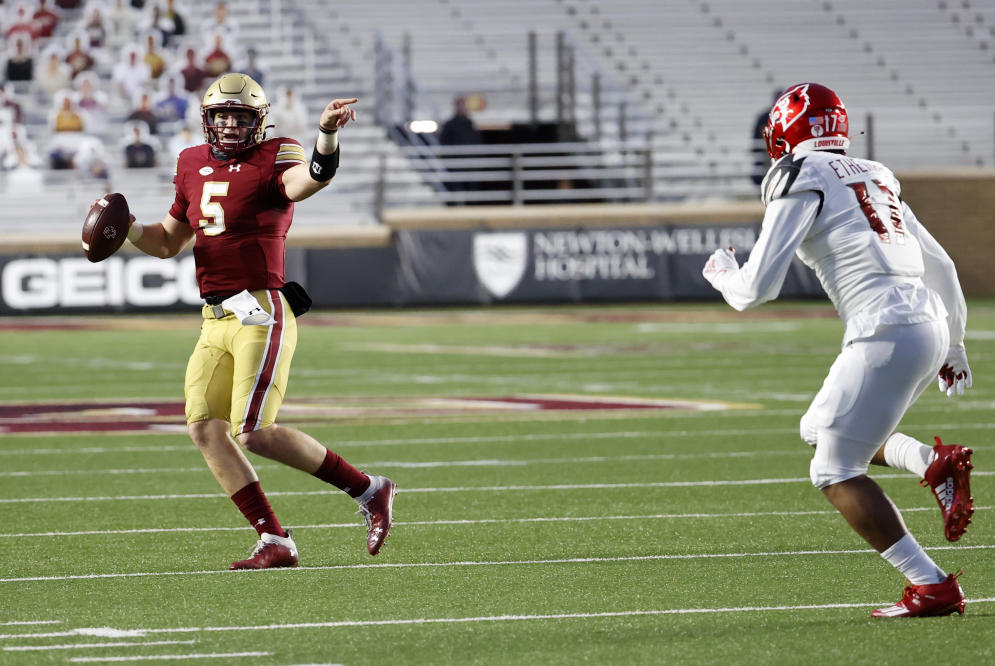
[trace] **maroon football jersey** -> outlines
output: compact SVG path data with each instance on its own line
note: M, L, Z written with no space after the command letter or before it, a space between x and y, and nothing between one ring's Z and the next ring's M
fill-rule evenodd
M240 291L281 287L285 281L285 238L292 221L294 203L287 198L280 175L286 169L306 162L304 151L297 141L287 138L273 138L225 160L217 159L207 143L180 152L174 179L176 194L169 214L176 219L188 223L196 233L194 249L197 281L202 295L229 295Z

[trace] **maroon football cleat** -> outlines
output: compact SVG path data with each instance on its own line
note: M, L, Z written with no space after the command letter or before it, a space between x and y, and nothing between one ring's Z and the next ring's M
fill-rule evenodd
M367 547L370 555L377 555L388 535L392 524L392 511L393 499L396 492L396 484L387 477L369 474L370 486L357 500L359 507L359 513L363 516L367 529Z
M957 580L962 572L949 575L944 581L935 584L919 585L906 584L901 601L892 606L872 611L872 617L919 617L951 615L954 611L963 615L966 602L963 591Z
M280 567L295 567L298 563L298 552L290 530L287 530L287 537L282 537L267 533L262 534L248 559L231 563L230 570L247 569L262 569Z
M934 450L936 457L927 469L921 484L930 487L940 507L944 523L944 533L947 540L953 542L958 540L962 537L971 521L971 517L974 511L973 500L970 490L970 473L973 466L971 461L972 449L957 445L944 445L937 435Z

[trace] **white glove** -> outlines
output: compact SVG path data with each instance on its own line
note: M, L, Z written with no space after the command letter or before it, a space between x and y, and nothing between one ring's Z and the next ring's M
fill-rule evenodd
M972 377L964 344L950 346L944 364L939 371L938 387L941 392L945 392L949 398L955 395L963 395L964 391L972 386Z
M716 289L721 291L720 284L728 275L739 270L739 265L735 258L735 251L731 248L722 248L715 251L710 257L703 268L702 273L706 280Z

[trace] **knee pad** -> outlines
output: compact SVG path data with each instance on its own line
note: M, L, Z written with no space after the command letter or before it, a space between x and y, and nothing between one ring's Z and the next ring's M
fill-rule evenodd
M826 428L819 428L816 435L816 449L810 465L810 478L813 485L820 489L866 474L871 459L880 445L851 439Z

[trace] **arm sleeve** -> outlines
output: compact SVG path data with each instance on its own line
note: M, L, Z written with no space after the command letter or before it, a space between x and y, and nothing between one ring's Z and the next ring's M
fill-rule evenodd
M727 303L735 309L741 311L776 298L780 291L796 251L806 236L820 210L822 200L820 194L814 191L804 191L775 199L767 207L760 234L747 262L723 281L720 290Z
M283 204L292 201L287 195L283 180L283 173L289 169L302 164L307 167L308 161L303 148L299 142L290 138L281 138L275 157L273 167L273 175L270 186L271 195Z
M168 212L174 219L183 222L188 222L186 211L188 206L188 202L183 192L182 183L182 177L179 171L179 161L177 161L176 171L174 173L174 178L175 194L174 201Z
M950 345L963 345L965 333L967 308L954 263L944 249L918 220L908 205L903 202L903 215L906 227L917 239L921 247L924 267L923 281L925 285L939 294L948 312L948 324L950 331Z

